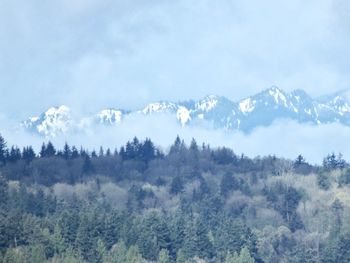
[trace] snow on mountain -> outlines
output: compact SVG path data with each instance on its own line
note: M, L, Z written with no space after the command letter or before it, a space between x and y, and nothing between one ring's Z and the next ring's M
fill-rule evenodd
M101 111L96 115L99 123L103 124L114 125L121 122L124 114L125 113L123 110L109 109L105 109Z
M210 95L194 103L194 107L191 111L191 115L193 120L200 120L208 122L213 124L213 126L217 128L232 129L238 128L238 122L236 117L237 107L237 103L236 103L222 96Z
M202 122L210 123L216 128L231 130L239 129L245 132L249 132L260 126L270 126L275 120L282 119L288 119L303 123L311 123L317 125L324 123L329 123L338 122L350 126L350 91L346 90L317 99L312 98L302 90L297 90L287 93L277 87L272 87L259 93L236 102L232 101L225 97L213 95L209 95L198 101L169 102L165 101L150 103L140 110L136 111L128 111L110 108L101 111L91 117L87 117L79 119L72 119L70 109L66 106L52 107L42 114L38 116L32 117L22 123L22 127L48 137L57 136L79 126L82 129L88 129L93 125L98 125L102 124L113 125L120 123L130 114L134 113L144 115L168 114L176 119L181 126L196 125Z
M247 98L243 100L239 103L239 110L243 113L248 113L254 110L255 106L256 100L252 100L251 98Z
M196 110L200 110L206 112L207 112L213 109L218 103L220 98L218 96L214 95L209 95L195 104L195 108Z
M177 111L178 107L175 103L167 102L154 102L156 103L152 103L148 104L145 108L140 111L141 112L144 114L165 113L172 113Z
M57 107L52 107L50 108L39 116L32 117L22 123L22 125L26 128L36 132L46 137L54 137L62 133L66 133L69 129L71 122L71 118L70 111L69 107L64 105Z
M184 126L191 120L191 115L190 117L191 112L185 107L183 106L179 106L176 114L177 120L180 121L181 125Z

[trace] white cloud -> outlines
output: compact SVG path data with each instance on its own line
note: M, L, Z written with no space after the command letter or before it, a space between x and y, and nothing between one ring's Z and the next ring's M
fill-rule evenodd
M349 79L347 63L350 55L348 47L350 40L348 36L349 20L346 15L350 5L344 0L293 1L285 2L274 0L203 1L193 0L162 1L82 0L73 1L63 0L44 3L39 1L4 0L0 4L0 111L14 112L22 116L37 112L52 105L65 104L69 101L79 101L82 106L98 108L110 105L131 108L137 107L151 100L167 99L172 100L198 98L208 94L225 95L235 100L273 85L289 90L301 87L315 96L348 87ZM93 104L81 94L109 94L99 97ZM16 101L24 107L13 106L12 101ZM43 98L38 104L37 97ZM106 71L105 62L109 65Z
M300 124L290 121L281 121L275 122L271 127L262 127L255 129L251 134L246 134L236 131L225 131L211 128L210 125L191 127L181 127L173 116L165 115L155 115L146 117L135 114L125 119L122 124L112 127L100 126L94 129L87 129L83 132L58 137L51 140L60 148L66 141L79 147L82 146L90 149L98 149L100 145L114 149L115 147L119 148L135 136L141 139L150 138L166 152L179 134L189 145L192 138L195 138L200 145L203 142L214 147L224 146L232 148L237 154L243 153L251 157L259 156L274 155L281 157L293 159L301 153L311 163L321 163L323 158L328 154L332 152L338 153L339 152L343 153L345 159L350 160L350 150L346 142L350 140L350 128L339 124L328 124L317 126L305 124ZM14 144L19 146L32 145L38 150L42 143L43 139L38 136L33 135L23 132L9 132L9 129L0 129L3 135L10 145Z

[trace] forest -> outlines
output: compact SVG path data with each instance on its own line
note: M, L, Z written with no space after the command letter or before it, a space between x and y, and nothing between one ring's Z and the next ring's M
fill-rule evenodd
M158 148L150 138L142 140L134 138L119 148L91 150L67 144L59 150L50 142L43 143L40 152L35 152L32 146L21 148L8 145L0 134L0 262L5 263L72 263L79 262L138 263L142 262L177 263L193 262L202 263L221 263L338 262L350 262L350 167L340 154L329 153L318 165L310 165L301 154L293 160L272 156L250 158L225 147L213 148L194 139L188 145L178 136L168 149Z

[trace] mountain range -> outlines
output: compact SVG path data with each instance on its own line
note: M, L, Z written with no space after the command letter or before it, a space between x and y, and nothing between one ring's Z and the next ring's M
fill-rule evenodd
M275 121L281 119L293 120L302 123L310 123L316 125L339 122L344 125L350 126L350 90L345 90L329 95L314 99L302 90L295 90L289 93L285 92L277 87L274 86L254 95L238 101L233 101L223 96L209 95L198 101L182 101L178 102L162 101L151 103L140 109L136 110L132 110L113 108L106 108L95 114L79 118L73 118L74 115L69 107L64 105L52 107L43 113L37 116L29 118L21 123L21 127L29 131L48 137L54 137L72 131L84 129L88 129L96 125L116 126L121 124L123 120L134 114L143 116L167 114L174 117L178 121L181 126L201 125L201 123L208 123L212 125L216 128L230 130L240 130L247 133L260 126L269 126Z

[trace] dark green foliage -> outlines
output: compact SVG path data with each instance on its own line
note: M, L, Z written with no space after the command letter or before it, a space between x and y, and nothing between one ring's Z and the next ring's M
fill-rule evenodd
M70 148L70 147L67 142L66 142L64 146L63 153L62 155L64 159L68 160L69 159L72 157L72 152Z
M4 165L6 160L6 153L7 149L6 148L6 144L5 140L1 135L0 133L0 166Z
M94 172L94 168L90 158L87 154L86 156L85 154L84 161L82 169L82 172L85 174L92 174Z
M47 146L44 142L43 144L40 152L40 156L43 157L51 157L55 156L56 152L56 150L51 142L49 141L47 144Z
M219 164L223 165L234 164L237 162L237 157L232 150L224 147L222 148L220 148L212 153L213 160Z
M232 191L239 189L239 183L235 177L230 172L226 172L223 176L223 177L220 184L220 190L222 195L226 197Z
M22 155L22 157L26 162L28 164L34 160L36 156L36 155L32 147L30 146L23 148Z
M183 179L179 176L177 176L173 178L171 183L170 186L170 193L173 194L177 194L182 192L184 188L184 186Z
M306 162L305 158L301 155L299 155L296 159L293 164L293 167L296 173L305 174L305 175L310 173L312 170L312 166L308 163Z
M328 156L324 158L323 163L323 167L327 170L338 169L342 169L346 167L346 163L344 159L343 160L342 155L340 152L337 157L333 152L332 154L326 155Z
M200 148L194 138L188 147L178 136L167 154L162 153L150 139L140 140L136 137L120 148L120 152L101 148L99 155L82 147L78 151L76 147L65 144L63 148L56 150L52 143L43 144L38 157L30 145L21 151L15 146L7 148L5 141L0 135L0 262L146 262L191 262L201 259L212 262L350 262L349 252L350 236L347 231L349 207L344 198L350 179L348 168L341 156L331 155L325 158L324 167L309 165L301 155L294 161L280 159L274 156L251 159L244 155L238 156L229 148L212 149L204 143ZM323 204L309 204L310 194L303 186L286 181L284 176L295 172L290 179L299 178L314 180L313 172L317 172L318 185L325 190L343 186L339 199L329 199ZM330 178L332 169L338 169L339 177ZM327 194L331 193L313 189L316 194ZM317 218L315 227L308 221Z

